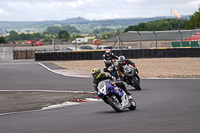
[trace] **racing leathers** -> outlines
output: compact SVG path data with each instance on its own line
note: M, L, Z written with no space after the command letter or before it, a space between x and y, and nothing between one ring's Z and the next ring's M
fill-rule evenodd
M100 77L97 79L95 79L93 80L94 86L95 91L98 92L98 88L97 87L99 83L100 82L104 80L109 79L112 81L116 79L115 78L111 76L107 75L109 74L101 73ZM131 93L127 91L127 90L124 84L122 83L124 82L118 82L114 81L112 84L112 85L117 84L115 85L122 89L129 95L131 95Z
M123 72L124 74L123 67L123 66L127 64L128 66L130 64L131 65L135 68L138 73L138 70L135 64L135 63L128 59L127 59L123 61L123 63L118 62L117 68L118 72L119 75L118 75L122 80L123 82L124 78L123 80L124 75Z
M103 72L109 72L111 75L111 71L107 69L112 65L114 59L118 59L118 57L112 53L108 54L106 52L103 56L104 58L105 66L103 70L105 71Z

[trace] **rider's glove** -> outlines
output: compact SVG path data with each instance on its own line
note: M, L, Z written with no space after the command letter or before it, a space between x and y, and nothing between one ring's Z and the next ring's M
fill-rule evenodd
M126 81L124 74L121 75L121 80L124 81Z
M116 85L116 81L113 81L111 85Z
M135 68L137 73L139 74L139 72L137 68Z
M116 79L113 75L112 77L112 80L115 81L116 81Z

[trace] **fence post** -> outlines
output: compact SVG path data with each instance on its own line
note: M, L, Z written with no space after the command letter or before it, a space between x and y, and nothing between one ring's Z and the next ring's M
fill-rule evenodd
M73 35L75 39L75 50L77 50L77 42L75 34L73 34Z
M157 47L157 35L153 29L153 32L156 38L155 37L156 49Z
M94 34L96 38L96 42L97 48L98 50L98 37L96 33L94 33Z
M140 45L140 50L141 48L141 35L138 30L137 33L139 35Z
M182 46L182 31L181 33L179 28L178 32L180 33L181 37L181 48Z

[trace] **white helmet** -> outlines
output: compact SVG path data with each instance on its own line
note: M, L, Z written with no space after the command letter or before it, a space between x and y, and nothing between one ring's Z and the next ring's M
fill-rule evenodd
M125 57L123 56L119 56L119 58L118 59L120 63L123 63L125 61Z
M107 49L106 52L106 54L111 54L111 49Z

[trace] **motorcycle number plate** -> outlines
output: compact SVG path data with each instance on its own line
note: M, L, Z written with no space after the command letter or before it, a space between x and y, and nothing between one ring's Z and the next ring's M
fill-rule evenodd
M104 87L99 88L99 91L104 94L106 94L106 85L102 86Z

